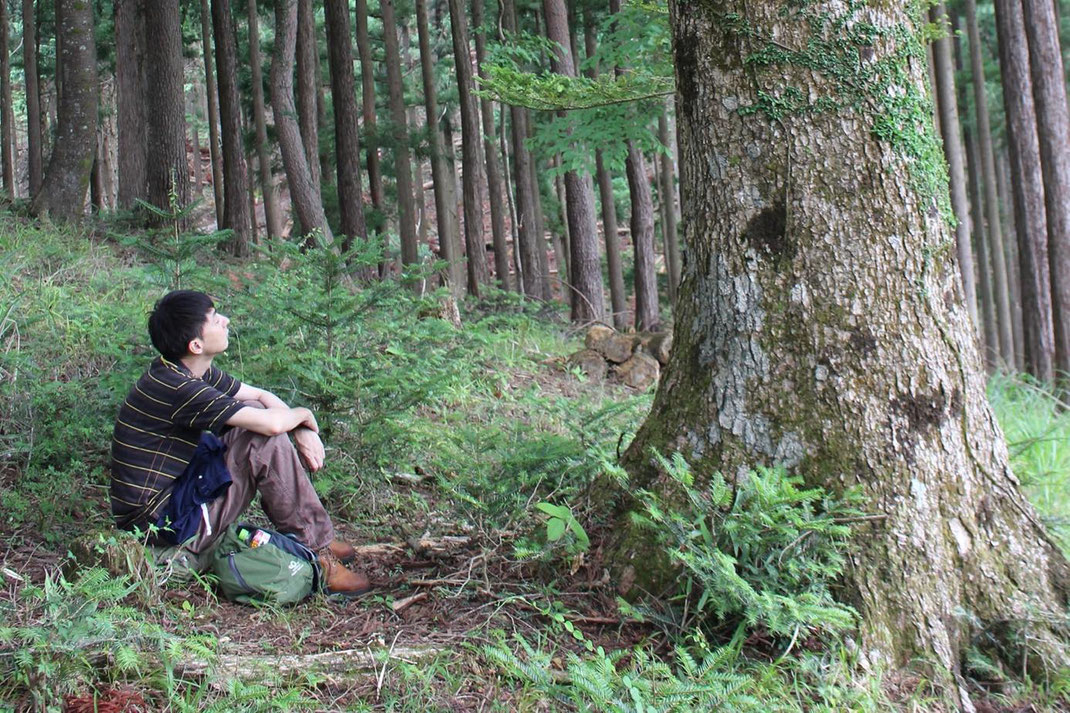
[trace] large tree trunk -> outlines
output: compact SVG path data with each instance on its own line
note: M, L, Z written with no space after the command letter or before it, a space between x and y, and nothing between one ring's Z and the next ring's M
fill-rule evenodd
M29 194L31 198L35 195L41 184L43 173L40 94L37 65L37 45L34 0L22 0L23 40L23 52L25 83L27 123L27 141Z
M253 114L255 127L257 156L259 175L264 204L267 234L272 237L280 237L283 231L283 222L271 169L271 146L268 142L261 55L259 44L258 12L256 0L248 0L247 7L249 34L249 46L253 102Z
M494 104L486 97L480 97L480 104L484 143L484 155L486 163L486 171L496 278L501 289L511 290L509 251L505 223L505 214L506 210L502 184L502 171L496 147L494 112ZM484 32L484 0L472 0L471 4L473 25L476 29L474 36L476 52L476 66L479 77L485 80L485 73L482 67L486 53L486 40Z
M319 139L317 107L317 90L319 71L319 59L315 29L315 18L311 0L297 0L296 74L296 107L301 139L305 151L311 179L317 193L321 193L322 185L321 166L319 162Z
M950 37L945 36L933 41L933 69L935 77L936 98L945 155L949 169L951 204L956 219L955 236L959 270L963 286L966 308L975 327L979 328L973 256L971 248L970 220L963 151L954 82L954 65ZM947 15L944 3L940 2L930 10L932 21L940 27L947 27Z
M358 130L358 111L355 95L355 81L347 0L325 0L325 5L331 84L332 90L339 203L341 211L341 230L346 239L343 248L348 249L350 241L356 237L363 239L367 238L360 173L360 150Z
M82 217L96 148L96 130L98 119L98 89L94 32L93 5L81 0L55 0L57 37L64 37L61 52L58 56L59 77L64 89L59 105L56 141L40 190L32 202L31 211L36 215L62 220L76 220Z
M1050 291L1051 297L1055 360L1054 367L1063 386L1070 386L1070 142L1070 122L1055 8L1052 0L1022 0L1029 51L1032 85L1035 103L1047 222Z
M382 0L381 5L391 123L391 130L393 134L398 201L399 227L402 265L414 264L418 258L418 249L415 220L415 205L406 110L404 101L399 42L393 0Z
M223 159L221 155L219 129L220 123L217 84L213 48L209 0L201 0L201 22L203 59L205 68L207 116L213 180L213 195L217 226L222 227L224 211Z
M939 143L924 127L924 66L915 60L923 51L905 1L880 5L819 7L783 13L779 2L683 3L670 2L678 97L685 261L672 351L648 418L626 453L625 464L635 477L629 487L671 488L651 458L651 449L680 453L692 463L698 485L714 470L736 478L754 466L776 464L835 495L856 486L874 517L856 525L840 593L860 614L861 655L866 662L900 667L920 658L935 665L931 672L970 709L965 690L954 683L968 649L977 642L992 655L1040 674L1046 661L1058 669L1068 664L1066 645L1054 628L1064 619L1070 568L1018 488L999 427L987 402L983 375L944 218L935 207L942 200L939 173L920 173L939 164ZM668 555L623 516L606 547L608 562L654 592L672 581ZM783 112L759 102L787 85L814 104ZM822 60L793 63L783 47L844 47L842 54L822 53ZM862 21L889 30L877 43L852 31ZM882 130L893 104L910 136ZM746 35L722 18L728 11L747 18ZM865 75L885 68L902 74L882 74L884 85Z
M570 316L572 321L583 323L603 320L604 315L603 285L595 222L593 190L587 174L572 170L565 173L566 207L569 232L569 280ZM546 26L546 34L549 40L557 45L551 55L551 66L554 72L570 77L577 76L569 32L568 13L564 0L542 0Z
M311 176L311 165L317 161L314 153L311 157L306 152L298 124L293 91L293 79L297 32L298 0L275 0L275 43L270 72L271 96L277 135L285 169L292 203L305 233L319 229L328 241L334 240L327 222L319 192Z
M1000 352L1004 365L1013 366L1015 362L1014 353L1013 325L1008 277L1008 270L1005 257L1003 232L999 212L999 202L993 145L985 87L982 48L976 13L976 0L966 0L965 4L967 31L969 39L971 72L973 79L973 90L981 163L975 170L979 170L983 179L984 191L984 205L989 241L991 247L994 289Z
M462 137L462 197L468 280L468 294L478 297L481 285L488 283L489 278L484 241L483 208L481 185L483 180L482 143L480 139L480 117L474 90L474 83L464 4L461 0L448 0L460 106Z
M1044 198L1044 188L1021 0L996 0L995 4L1004 100L1014 196L1014 212L1018 243L1020 284L1024 334L1024 355L1028 371L1042 382L1051 383L1054 377L1054 345L1048 253L1048 237Z
M223 228L230 228L234 234L229 243L230 251L237 256L247 255L250 250L250 220L248 199L247 166L245 157L237 71L236 42L230 0L211 0L216 60L218 72L219 106L221 122L224 192Z
M169 195L173 189L179 206L184 208L190 201L190 188L186 138L185 106L181 27L179 0L152 0L145 5L145 32L150 41L146 43L146 79L144 99L148 117L147 180L147 201L155 206L166 209L169 204Z
M431 50L426 0L416 0L416 17L427 123L431 157L433 187L436 210L436 220L439 246L442 258L447 261L447 274L451 293L458 298L464 293L465 269L463 263L463 250L460 242L458 221L455 204L451 202L447 171L452 171L452 165L448 165L438 124L439 109L434 81L434 57Z
M118 128L118 208L126 210L133 208L137 199L144 199L147 195L146 161L147 133L147 110L144 98L146 44L143 0L116 0L114 7L116 42L116 73Z

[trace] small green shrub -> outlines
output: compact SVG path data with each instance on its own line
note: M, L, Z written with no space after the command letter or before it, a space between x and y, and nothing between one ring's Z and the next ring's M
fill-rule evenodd
M818 489L802 489L800 479L787 476L782 469L757 468L734 484L715 472L703 488L696 487L689 465L678 453L671 460L658 455L659 464L678 485L672 499L645 489L635 493L642 509L633 515L638 524L649 529L683 571L681 596L696 620L720 627L762 629L779 636L796 636L804 630L838 631L854 625L854 610L833 600L829 586L843 571L849 528L845 522L860 514L846 503L831 499Z

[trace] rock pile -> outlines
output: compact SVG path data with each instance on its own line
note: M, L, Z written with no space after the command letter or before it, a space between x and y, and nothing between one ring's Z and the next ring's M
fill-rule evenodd
M661 366L667 363L672 341L672 332L644 333L620 333L604 325L594 325L585 336L585 348L571 355L568 359L569 365L579 367L592 379L604 380L608 376L613 376L628 386L643 391L658 381Z

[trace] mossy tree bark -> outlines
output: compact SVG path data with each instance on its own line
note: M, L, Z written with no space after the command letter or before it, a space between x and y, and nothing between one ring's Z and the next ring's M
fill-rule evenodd
M98 86L96 68L93 5L82 0L56 0L57 37L63 37L59 54L59 80L63 88L59 101L55 145L40 189L30 207L33 214L63 220L76 220L82 217L93 163L95 158L98 115Z
M685 256L672 351L649 416L624 456L635 486L667 491L670 481L653 464L650 449L684 454L698 477L717 470L733 478L759 464L778 464L835 494L857 486L876 517L856 526L842 593L859 612L863 656L871 661L902 665L925 658L944 681L953 684L968 646L979 645L1017 666L1067 665L1066 641L1056 622L1064 621L1070 568L1018 488L1000 429L986 400L984 376L961 289L947 215L947 183L929 118L923 50L904 2L855 5L823 19L803 5L785 13L776 1L673 2L669 6L676 68ZM667 557L622 514L605 551L622 584L635 579L653 592L672 583Z

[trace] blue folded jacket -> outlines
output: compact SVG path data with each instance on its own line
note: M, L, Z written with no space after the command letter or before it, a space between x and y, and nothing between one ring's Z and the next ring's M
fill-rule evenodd
M211 432L205 431L201 435L192 459L185 470L175 481L168 502L162 511L157 524L160 528L158 538L172 545L179 545L195 535L203 518L207 529L211 527L207 519L207 503L224 494L231 484L232 478L226 466L224 456L227 446Z

